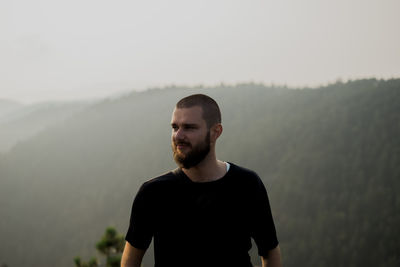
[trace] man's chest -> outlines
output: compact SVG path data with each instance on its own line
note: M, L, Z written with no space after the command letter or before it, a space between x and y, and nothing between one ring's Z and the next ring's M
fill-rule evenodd
M187 188L183 187L170 193L166 192L157 198L157 205L155 216L155 225L157 230L162 231L181 231L186 230L189 232L196 228L201 232L222 232L236 229L236 230L244 228L248 217L248 201L244 194L235 188L228 188L210 187L206 188L196 187L191 187Z

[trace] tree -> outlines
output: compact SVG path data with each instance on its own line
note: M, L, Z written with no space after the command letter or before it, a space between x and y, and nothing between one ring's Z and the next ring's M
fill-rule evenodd
M124 237L118 233L114 227L108 227L105 232L101 239L97 242L96 247L98 251L102 254L106 256L106 267L119 267L124 247ZM76 267L95 267L99 266L96 258L93 256L89 262L82 262L80 257L78 255L74 260Z
M78 267L97 267L98 265L97 259L94 257L91 258L89 262L81 262L81 258L78 256L74 258L75 265Z
M124 237L121 235L117 233L116 229L112 227L108 227L105 232L105 233L99 242L97 242L96 247L99 252L106 256L107 266L108 267L116 267L120 266L120 263L122 254L124 247Z

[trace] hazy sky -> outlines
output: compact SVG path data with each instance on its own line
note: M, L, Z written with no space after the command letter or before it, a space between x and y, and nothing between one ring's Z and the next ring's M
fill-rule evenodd
M326 84L340 78L344 80L370 77L385 78L400 77L400 0L394 0L223 0L170 0L166 1L106 0L0 0L0 97L26 102L97 97L102 97L131 89L142 90L151 87L169 85L210 85L252 81L297 86Z

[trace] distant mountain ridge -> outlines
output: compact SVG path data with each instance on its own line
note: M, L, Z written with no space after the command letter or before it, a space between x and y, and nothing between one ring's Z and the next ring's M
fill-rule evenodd
M22 104L18 103L18 102L6 99L1 99L0 97L0 119L6 114L15 110L22 106Z
M216 99L221 108L224 131L218 142L218 157L255 170L262 178L268 190L282 251L285 266L397 266L400 262L399 250L400 198L397 192L400 187L400 79L384 80L369 79L334 84L316 89L290 89L251 84L210 88L180 88L156 89L140 93L134 92L121 98L103 101L88 107L15 146L10 152L3 154L0 158L0 240L7 240L0 244L0 264L4 262L11 266L71 266L76 254L88 259L94 251L93 245L108 225L113 225L122 232L126 231L132 200L142 182L175 167L170 150L170 117L176 101L182 97L194 93L206 93ZM145 266L152 266L151 251L146 255ZM255 264L258 259L253 249L251 254Z
M0 153L4 153L10 150L17 143L27 140L46 128L58 123L59 123L90 105L90 102L77 102L65 103L51 102L27 105L17 104L14 102L9 101L1 102L0 100L0 110L4 110L0 115Z

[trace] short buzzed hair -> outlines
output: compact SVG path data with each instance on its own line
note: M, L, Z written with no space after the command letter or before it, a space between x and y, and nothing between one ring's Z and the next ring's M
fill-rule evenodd
M202 115L203 118L206 122L208 128L210 129L214 124L221 123L221 113L218 105L215 100L208 96L203 94L195 94L183 98L176 104L176 108L189 108L195 106L199 106L201 107L203 112Z

